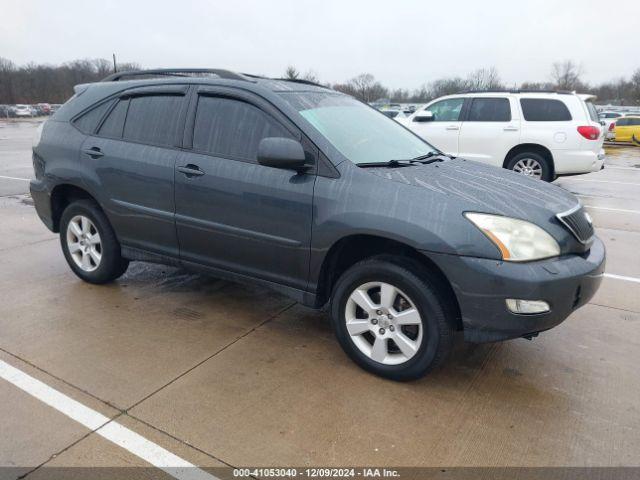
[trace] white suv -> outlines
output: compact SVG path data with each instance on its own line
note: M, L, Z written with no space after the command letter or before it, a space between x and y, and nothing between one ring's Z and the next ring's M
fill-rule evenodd
M551 181L559 175L586 173L600 170L604 162L604 130L601 125L595 107L590 101L592 96L560 92L541 92L506 91L500 92L466 93L437 98L410 116L397 120L445 153L513 170L526 175Z

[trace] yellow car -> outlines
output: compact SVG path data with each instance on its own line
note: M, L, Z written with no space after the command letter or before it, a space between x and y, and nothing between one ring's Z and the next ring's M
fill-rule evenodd
M640 115L636 116L626 116L616 120L614 132L616 142L630 142L640 146Z

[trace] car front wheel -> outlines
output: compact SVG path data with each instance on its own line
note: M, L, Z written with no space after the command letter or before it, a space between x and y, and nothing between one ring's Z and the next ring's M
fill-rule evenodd
M362 368L378 375L395 380L411 380L421 377L444 362L451 351L454 335L454 319L438 284L403 260L381 257L362 261L353 266L342 275L336 284L332 298L331 311L332 322L337 338L345 352Z

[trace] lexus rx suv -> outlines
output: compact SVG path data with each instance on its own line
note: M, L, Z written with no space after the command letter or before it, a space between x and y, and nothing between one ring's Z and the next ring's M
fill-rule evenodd
M547 181L553 181L557 176L588 173L600 170L603 166L605 156L603 148L605 133L595 107L590 101L596 97L568 92L535 92L512 90L468 93L438 98L407 118L397 120L445 153L512 170L519 173Z
M352 97L307 82L275 80L218 70L162 70L115 74L103 81L76 87L76 94L45 123L32 153L35 177L30 186L38 215L50 230L59 233L62 252L75 275L95 285L118 279L132 261L165 263L239 282L252 282L271 287L312 308L327 307L337 339L346 353L361 367L385 377L402 380L418 378L445 361L457 335L475 343L534 336L559 324L593 296L601 281L606 252L582 206L574 196L560 188L515 173L444 154L396 122Z

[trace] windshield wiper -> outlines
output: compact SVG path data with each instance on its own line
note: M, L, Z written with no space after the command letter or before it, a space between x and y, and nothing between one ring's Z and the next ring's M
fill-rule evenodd
M427 164L444 161L443 157L448 158L453 158L441 152L429 152L427 154L415 157L411 159L413 162L417 162L423 164Z
M390 168L401 167L405 167L410 166L415 164L414 160L411 159L407 160L399 160L393 159L386 162L366 162L356 164L360 167L385 167Z

